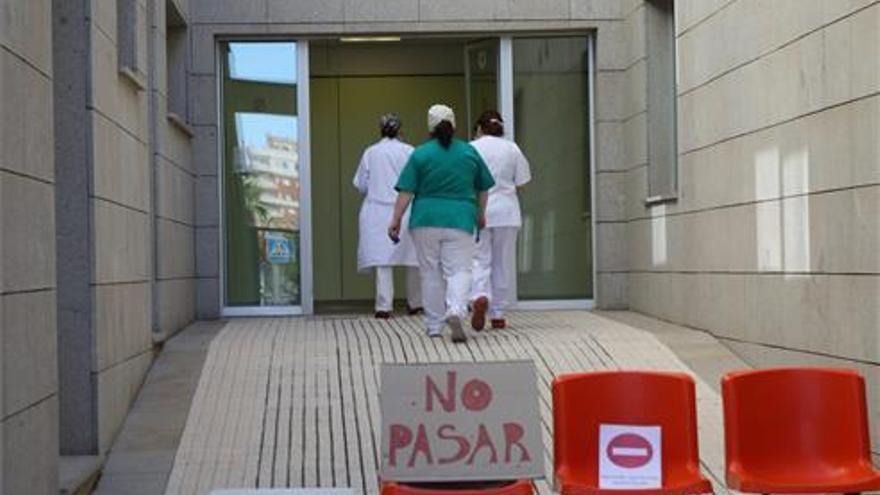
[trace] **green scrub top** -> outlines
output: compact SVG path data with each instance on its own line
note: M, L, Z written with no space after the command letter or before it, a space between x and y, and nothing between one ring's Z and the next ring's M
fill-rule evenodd
M495 183L488 168L476 149L469 144L459 139L453 139L448 148L444 148L437 139L432 139L414 149L396 184L396 190L414 194L414 201L411 210L409 228L413 229L421 227L440 227L460 229L470 233L475 231L478 209L478 193L488 191Z

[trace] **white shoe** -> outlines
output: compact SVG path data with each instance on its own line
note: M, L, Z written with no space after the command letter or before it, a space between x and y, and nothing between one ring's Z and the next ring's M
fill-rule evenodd
M430 338L438 338L442 337L442 328L439 328L435 329L428 329L427 332L427 336Z
M450 326L452 333L452 343L462 343L467 341L467 337L464 330L461 317L455 315L447 317L446 322Z

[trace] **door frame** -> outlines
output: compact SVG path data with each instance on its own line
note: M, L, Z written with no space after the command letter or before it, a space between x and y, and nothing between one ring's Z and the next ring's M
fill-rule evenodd
M589 310L594 308L598 296L596 222L596 195L595 108L595 31L591 30L583 33L546 33L551 36L563 36L584 35L587 40L587 80L589 165L588 174L591 210L589 215L590 245L583 247L588 250L591 258L592 298L574 299L520 300L514 305L514 309L525 310ZM513 43L514 35L500 35L498 62L498 94L499 110L505 123L505 138L515 140L514 84ZM538 37L545 33L526 33L523 37Z
M297 43L297 98L298 142L306 145L299 147L300 211L300 306L227 306L225 302L226 283L224 190L222 176L225 165L223 121L223 97L222 86L223 70L219 70L216 78L218 129L217 137L220 174L218 182L219 209L220 213L219 242L220 265L219 270L219 300L222 317L309 315L314 313L314 292L311 169L309 39L296 37L284 39L256 36L231 36L216 39L216 67L223 67L226 62L221 51L222 43L233 41L288 41ZM531 310L556 310L593 309L598 298L597 245L596 211L597 201L596 171L595 106L596 34L593 29L585 32L571 33L546 32L550 35L568 36L581 35L587 38L588 119L590 214L590 245L584 247L590 250L592 277L592 297L580 299L544 300L524 300L517 303L514 309ZM505 122L505 138L515 139L513 43L514 35L496 33L499 42L497 86L499 110ZM525 36L536 36L544 33L524 33Z
M231 36L216 39L216 55L215 65L218 69L216 77L217 111L217 151L219 172L218 177L219 219L219 304L221 317L272 316L312 315L314 302L313 287L311 184L310 104L309 43L307 39L296 38L282 39L253 36ZM227 63L222 48L225 42L267 41L292 42L296 44L297 67L297 139L299 144L306 143L298 148L299 184L299 223L300 305L270 306L226 306L226 242L225 193L224 189L226 160L225 148L223 79Z

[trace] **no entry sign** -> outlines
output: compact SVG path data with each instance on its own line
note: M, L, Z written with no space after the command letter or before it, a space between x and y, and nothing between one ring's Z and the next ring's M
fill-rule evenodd
M382 365L381 407L382 417L382 479L400 481L451 481L535 478L544 476L544 456L538 408L535 370L532 361L430 364L403 365L387 364Z
M654 450L650 442L644 437L634 433L623 433L612 438L605 450L609 459L613 464L623 468L633 469L642 467L648 464L654 456Z
M658 488L662 486L661 431L659 426L645 426L611 425L604 424L600 426L599 451L599 488L620 489L641 489Z

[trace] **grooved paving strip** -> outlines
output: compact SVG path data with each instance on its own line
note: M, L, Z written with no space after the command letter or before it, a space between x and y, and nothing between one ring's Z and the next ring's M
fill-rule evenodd
M552 494L552 406L550 386L554 377L567 372L623 368L688 371L687 367L651 334L592 313L574 312L521 312L510 315L510 329L470 333L470 340L465 345L454 345L447 339L429 339L424 333L420 318L401 317L386 321L365 317L335 317L238 319L230 321L211 344L165 495L201 495L215 488L324 487L353 487L358 494L377 494L380 431L379 370L382 363L471 362L525 359L535 361L541 414L547 479L534 482L537 493ZM727 493L723 486L723 452L720 396L696 377L702 470L713 482L717 493Z

